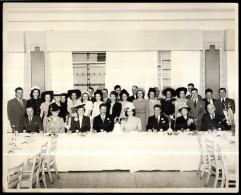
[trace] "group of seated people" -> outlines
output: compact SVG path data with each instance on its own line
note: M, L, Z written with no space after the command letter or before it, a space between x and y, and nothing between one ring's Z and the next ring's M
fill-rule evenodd
M210 129L216 129L229 130L231 127L225 111L230 110L234 115L235 111L235 104L234 100L227 97L225 88L219 88L219 93L220 99L217 100L213 99L213 93L212 89L205 89L206 98L202 99L193 83L189 83L188 88L180 87L176 89L170 88L165 88L162 92L163 97L160 97L160 91L157 87L149 88L147 95L148 99L145 99L145 90L136 86L132 86L132 97L125 89L121 89L121 85L116 85L108 96L108 89L97 89L94 93L94 89L90 86L84 93L77 89L70 90L66 93L62 93L50 91L46 91L41 94L39 87L35 86L31 89L30 100L23 99L23 89L19 87L15 89L15 99L9 100L7 105L8 116L12 130L22 132L25 130L28 132L37 132L41 131L48 132L66 132L70 130L74 132L78 130L83 133L92 130L99 132L105 131L109 132L113 130L116 118L121 122L121 129L124 131L165 131L169 129L178 130L188 129L193 130L206 131Z

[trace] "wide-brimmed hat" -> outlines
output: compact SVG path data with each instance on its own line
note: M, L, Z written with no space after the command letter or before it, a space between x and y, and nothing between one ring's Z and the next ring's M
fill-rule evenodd
M181 112L183 110L181 109L186 109L188 112L192 109L189 107L186 106L182 107L177 111Z
M54 103L52 105L51 103L49 107L50 111L54 112L59 111L59 107Z
M71 98L72 93L76 93L77 99L81 97L81 91L78 89L74 89L72 90L68 90L68 92L67 93L69 98Z
M79 105L73 108L77 109L76 110L76 111L80 108L84 108L85 104L80 104L82 105Z
M180 93L180 91L184 91L185 95L187 92L187 88L183 87L178 87L180 88L177 88L175 93L177 94L175 95L179 95Z
M63 96L61 95L63 94L58 91L54 91L53 97L54 96Z
M175 95L175 90L173 88L167 87L169 88L165 88L162 92L163 95L166 96L167 91L170 91L173 98Z
M50 95L50 101L52 101L53 97L53 91L45 91L41 93L41 98L42 102L45 102L45 97L46 95Z

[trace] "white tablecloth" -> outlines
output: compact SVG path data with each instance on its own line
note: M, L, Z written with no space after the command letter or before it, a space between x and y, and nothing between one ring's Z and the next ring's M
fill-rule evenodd
M56 158L58 171L62 172L73 171L91 171L114 170L130 170L131 173L140 170L188 170L197 170L200 157L197 136L195 136L184 134L168 136L161 133L148 135L147 133L117 135L109 134L91 134L84 137L74 134L70 135L66 134L60 134L58 137L57 151ZM36 152L40 151L40 147L45 141L49 141L51 138L36 135L33 142L29 145L25 145L22 149L7 157L9 167L13 166L24 161Z

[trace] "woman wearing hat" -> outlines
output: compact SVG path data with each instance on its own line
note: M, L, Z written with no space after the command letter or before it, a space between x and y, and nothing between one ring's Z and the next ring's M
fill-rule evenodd
M142 129L144 131L146 131L146 126L149 115L149 104L148 100L144 99L145 94L145 90L141 88L138 88L136 93L137 95L137 99L133 101L134 106L136 109L136 117L140 118L141 119Z
M53 99L53 91L46 91L41 94L41 98L43 103L42 102L40 107L41 111L40 116L41 117L43 121L43 125L44 131L46 130L47 118L48 116L49 106L51 103Z
M162 99L161 103L163 114L168 118L169 122L169 128L171 123L171 128L174 129L174 120L173 120L175 112L175 100L177 100L173 98L175 95L175 90L172 88L167 88L163 90L162 93L166 98L164 99Z
M134 107L134 104L126 99L130 98L129 97L129 93L124 89L122 91L121 89L120 96L120 103L122 104L120 118L122 119L126 117L126 114L125 113L127 108L130 107L128 108Z
M90 101L89 92L87 91L82 93L81 103L86 105L85 106L84 105L85 111L84 115L90 117L92 109L93 109L93 103L94 102Z
M94 96L96 100L93 104L92 119L100 114L100 107L99 109L100 104L104 103L103 102L102 99L103 101L103 94L101 90L96 90L96 93L95 91Z
M181 116L176 119L176 123L175 128L176 132L178 130L184 129L183 130L185 129L196 130L195 121L194 123L194 118L193 118L189 116L188 115L189 110L190 112L190 108L188 107L183 107L179 109L179 111L181 115Z
M175 102L175 118L179 117L180 115L181 117L181 112L180 114L179 109L183 107L187 107L187 100L189 100L185 98L187 92L187 88L183 87L178 88L176 90L177 100Z
M68 118L68 115L69 113L67 108L68 104L68 99L67 101L68 95L66 93L62 93L61 96L60 103L62 108L63 114L65 117L64 118L64 122L66 122Z
M30 97L32 98L28 100L26 106L27 107L32 107L34 110L34 115L36 115L40 116L41 111L40 108L42 101L40 98L40 88L37 86L35 86L31 88Z
M160 100L157 100L156 97L157 97L156 90L155 88L149 88L148 94L147 95L149 99L148 101L149 103L149 116L153 116L154 114L154 106L158 104L159 106L160 104Z
M72 132L76 132L76 130L78 130L83 133L89 131L90 131L90 119L89 117L84 115L85 111L85 104L81 104L83 105L80 105L74 108L76 109L76 113L77 113L75 117L72 117L71 126L71 130Z
M59 106L56 106L58 105L54 103L49 106L49 107L51 114L51 115L48 119L46 126L46 132L52 132L56 134L57 133L64 133L65 129L65 126L63 118L62 118L58 116L60 112Z

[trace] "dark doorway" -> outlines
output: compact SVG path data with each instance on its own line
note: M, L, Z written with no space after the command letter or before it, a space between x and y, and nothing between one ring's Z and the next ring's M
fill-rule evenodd
M210 50L205 50L205 89L210 88L213 90L213 98L217 99L219 97L218 94L218 90L220 87L220 50L215 49L215 45L210 45Z

